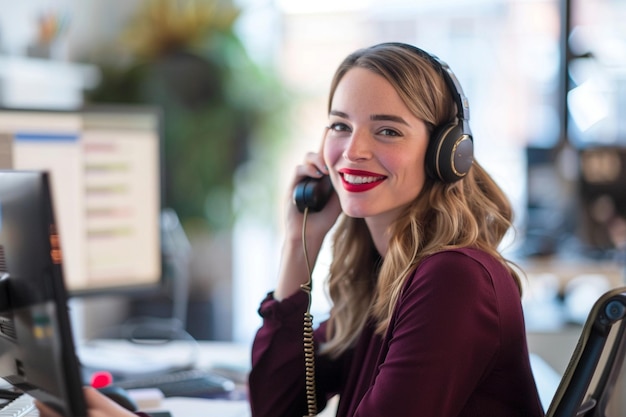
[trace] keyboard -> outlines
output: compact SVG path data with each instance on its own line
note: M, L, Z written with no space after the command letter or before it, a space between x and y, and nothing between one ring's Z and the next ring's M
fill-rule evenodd
M123 380L115 383L115 385L128 390L134 389L153 388L160 389L165 397L189 397L212 398L225 396L235 389L235 385L233 381L227 378L205 370L194 369L190 370L180 370L169 373L137 378Z
M11 401L0 405L0 417L38 417L39 413L34 404L34 400L30 395L26 394L22 394L18 396L18 397Z

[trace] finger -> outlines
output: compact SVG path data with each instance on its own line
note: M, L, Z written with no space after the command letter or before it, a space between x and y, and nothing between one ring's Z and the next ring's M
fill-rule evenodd
M59 414L54 410L40 401L35 399L34 404L37 409L39 413L39 417L63 417Z
M323 158L322 154L315 152L310 152L305 155L304 169L305 175L309 176L320 177L323 175L327 174L327 170L325 162Z
M135 414L127 410L104 395L92 387L86 386L83 390L89 411L89 417L98 417L102 416L113 417L125 417L129 416L136 417Z
M305 162L314 166L321 172L325 171L325 162L321 153L317 152L310 152L306 154Z
M305 164L301 165L296 166L295 182L298 182L304 178L304 177L321 178L324 174L318 167L312 164Z

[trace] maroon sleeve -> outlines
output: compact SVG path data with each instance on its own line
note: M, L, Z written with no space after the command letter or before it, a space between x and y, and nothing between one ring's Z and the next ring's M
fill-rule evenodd
M448 252L442 255L437 254L425 260L415 274L406 284L392 319L387 336L386 357L379 368L375 381L360 403L354 417L371 417L385 415L397 417L405 416L446 417L459 415L482 376L488 372L500 343L498 307L490 275L479 262L461 253Z
M263 323L256 335L252 349L252 367L249 377L249 399L253 417L301 416L306 414L305 373L303 342L303 326L308 297L303 291L279 302L275 300L270 293L261 304L259 312L263 319ZM316 355L316 381L334 380L323 375L324 369L334 369L320 362L329 361ZM326 400L323 392L328 390L317 381L318 406L320 410L325 406ZM324 340L324 324L314 332L316 347Z

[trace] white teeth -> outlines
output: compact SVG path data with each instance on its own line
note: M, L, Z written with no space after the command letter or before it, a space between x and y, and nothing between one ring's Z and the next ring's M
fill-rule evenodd
M353 184L362 184L371 183L377 181L383 177L361 176L359 176L347 174L344 174L343 177L346 182Z

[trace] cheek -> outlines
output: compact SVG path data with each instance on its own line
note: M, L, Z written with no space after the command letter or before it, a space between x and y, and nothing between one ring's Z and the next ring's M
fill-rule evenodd
M408 187L412 189L414 188L419 191L423 186L426 176L424 161L424 154L420 152L417 157L403 159L394 161L398 173L402 173L402 179Z
M424 147L419 147L415 153L417 157L413 159L413 168L417 174L420 178L424 178L426 175L425 159L426 153L426 146L422 146Z
M340 159L343 151L339 145L338 147L337 141L327 140L326 139L324 143L323 152L323 157L326 164L329 168L332 168L336 162Z

